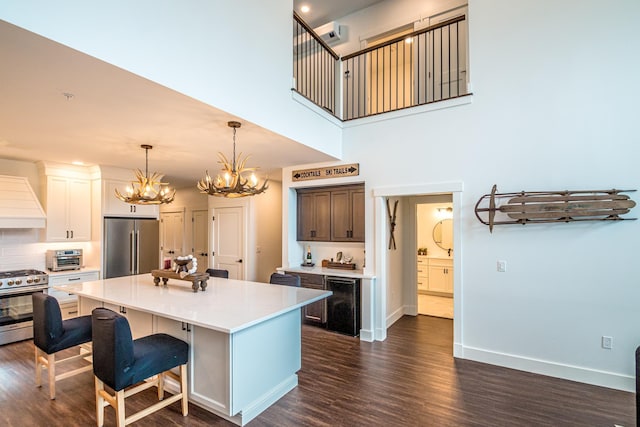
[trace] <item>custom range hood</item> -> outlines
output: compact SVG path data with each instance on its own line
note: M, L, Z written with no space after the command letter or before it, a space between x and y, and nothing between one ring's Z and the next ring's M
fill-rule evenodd
M0 229L13 228L45 228L46 216L40 203L29 183L26 177L19 177L0 175Z

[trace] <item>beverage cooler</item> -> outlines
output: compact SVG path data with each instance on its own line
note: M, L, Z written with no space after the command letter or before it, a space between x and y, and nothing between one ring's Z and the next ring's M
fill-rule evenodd
M361 326L360 297L360 279L356 279L340 277L334 277L328 276L326 282L326 288L334 293L327 300L327 329L352 336L358 336Z

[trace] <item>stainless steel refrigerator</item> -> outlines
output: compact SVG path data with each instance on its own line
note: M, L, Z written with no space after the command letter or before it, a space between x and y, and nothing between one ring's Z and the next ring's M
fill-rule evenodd
M159 234L159 220L150 219L104 218L104 244L103 253L104 279L109 278L148 273L152 270L159 268L160 257Z

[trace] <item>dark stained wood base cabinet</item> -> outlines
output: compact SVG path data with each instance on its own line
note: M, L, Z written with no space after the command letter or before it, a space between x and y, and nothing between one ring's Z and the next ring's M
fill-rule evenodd
M326 326L327 308L326 298L303 307L303 321L308 324L319 326ZM289 274L295 274L301 277L301 286L306 288L324 290L325 286L324 276L316 274L309 274L294 272L286 272Z

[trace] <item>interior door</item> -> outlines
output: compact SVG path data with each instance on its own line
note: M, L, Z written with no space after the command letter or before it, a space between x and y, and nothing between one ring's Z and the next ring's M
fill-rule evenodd
M208 215L207 210L194 210L192 213L192 230L193 234L192 239L193 244L192 253L198 260L198 272L204 272L208 267L208 240L207 219Z
M214 268L229 270L229 279L244 279L244 218L243 207L229 207L227 208L218 208L214 209L214 237L213 235L214 246L213 250L214 256Z
M163 257L172 259L178 256L186 255L183 246L184 224L184 212L164 212L160 214L161 226L161 245Z

